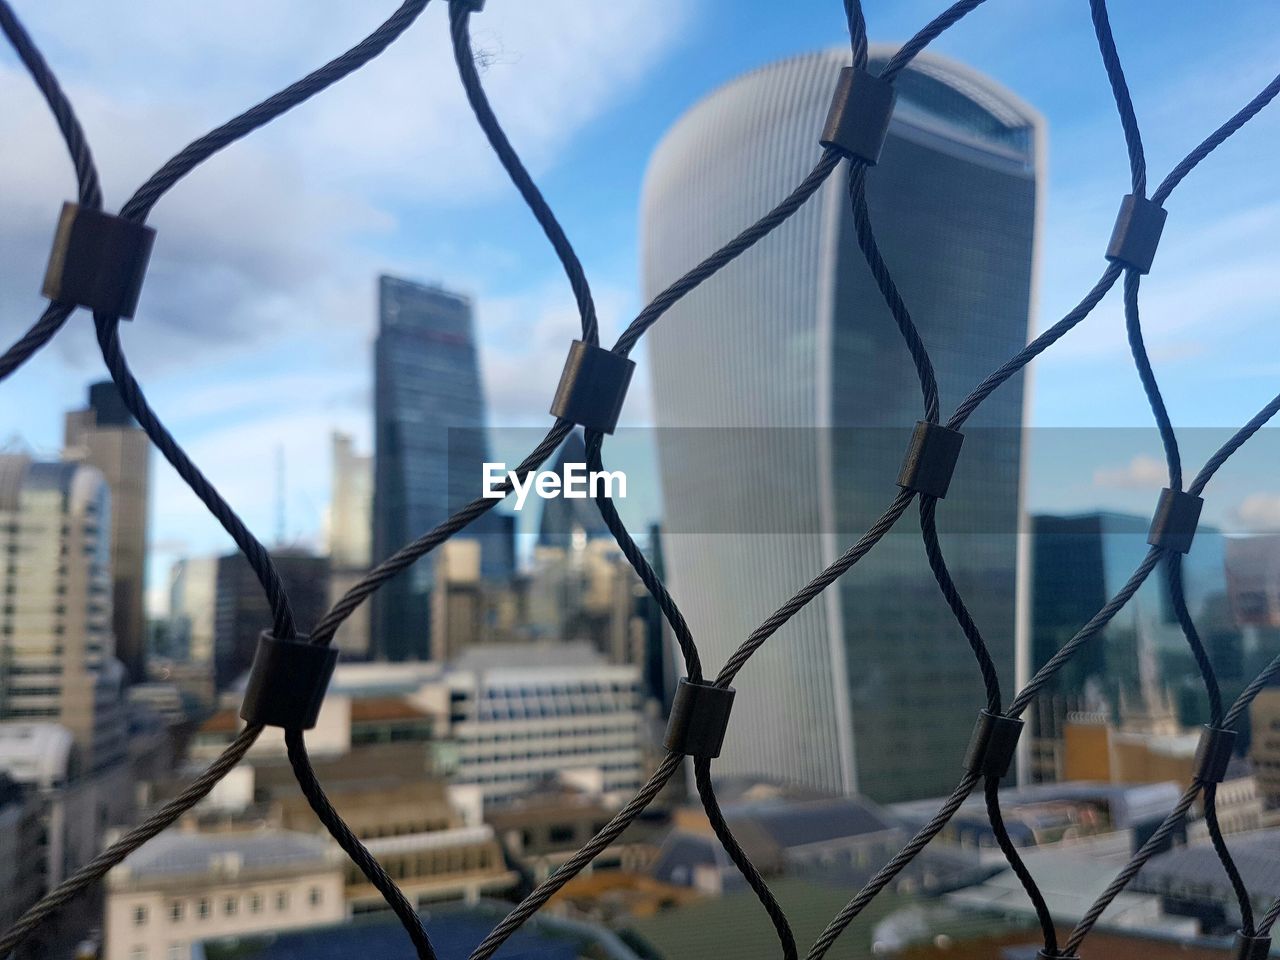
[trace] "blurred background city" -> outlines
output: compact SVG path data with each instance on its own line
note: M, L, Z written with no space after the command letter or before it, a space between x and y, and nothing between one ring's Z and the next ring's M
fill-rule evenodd
M192 177L153 218L160 238L137 320L121 333L159 413L271 550L303 630L374 565L480 493L484 461L518 462L536 442L578 317L550 250L485 147L455 81L442 10L433 10L386 57ZM663 757L662 732L681 666L669 631L589 500L531 498L519 513L502 504L393 581L339 629L340 662L309 747L337 809L423 914L443 957L459 956L626 803ZM250 566L151 447L97 362L90 324L67 334L2 386L0 442L0 929L186 783L236 736L246 674L271 612ZM913 369L857 247L842 169L785 226L667 313L637 352L637 384L604 461L629 477L621 515L673 592L713 670L780 603L845 548L880 512L920 405ZM493 2L475 24L486 88L585 259L607 332L787 193L808 172L846 47L841 4ZM883 253L932 353L945 406L1058 318L1096 276L1117 200L1127 188L1123 143L1083 0L1055 0L966 21L905 71L883 161L868 177L869 207ZM807 944L953 787L982 693L977 672L909 523L784 628L744 670L716 784L728 821ZM1025 681L1115 593L1141 558L1164 467L1114 297L1029 374L1008 382L975 416L940 526L955 577L1010 689ZM260 960L413 953L382 898L330 840L296 787L279 731L268 731L212 793L24 945L21 956L121 960ZM1006 819L1059 924L1070 926L1174 805L1190 776L1207 697L1157 576L1032 705L1016 768L1002 792ZM377 22L378 11L294 2L184 7L118 1L23 11L81 108L111 195L192 136ZM1274 118L1264 115L1175 206L1145 307L1151 348L1190 462L1204 456L1275 392L1280 329L1271 321L1278 207L1250 159L1280 143ZM688 778L678 777L620 840L563 890L498 956L648 960L777 957L769 921L714 837ZM844 935L840 956L921 959L1034 957L1036 918L975 799ZM1265 430L1216 481L1185 572L1191 609L1229 699L1280 651L1280 449ZM1280 57L1280 11L1201 8L1164 25L1115 11L1155 166L1178 156L1253 93ZM1103 918L1090 957L1227 957L1240 916L1196 808ZM54 213L73 185L53 128L16 59L0 54L0 333L10 339L33 318ZM1223 830L1260 906L1280 893L1280 687L1255 700L1217 800ZM867 4L873 38L902 39L937 10L916 0ZM551 460L555 469L587 459L577 432ZM895 48L872 43L873 69ZM1171 73L1168 48L1190 53Z

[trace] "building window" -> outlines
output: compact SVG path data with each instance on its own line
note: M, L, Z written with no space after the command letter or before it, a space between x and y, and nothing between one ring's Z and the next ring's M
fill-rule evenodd
M145 946L135 946L130 952L129 956L130 960L147 960L147 950Z
M147 923L148 915L148 910L146 906L138 906L134 908L133 917L133 922L134 926L143 926Z
M208 918L210 914L210 901L206 898L201 898L198 902L198 908L197 910L199 919L203 920Z
M276 907L277 911L283 911L287 909L289 905L289 896L288 891L281 890L276 893Z
M169 944L167 952L167 960L186 960L182 944Z
M322 901L322 890L318 887L312 887L309 892L309 902L312 907L318 907Z
M238 910L239 902L238 898L234 896L228 896L224 902L224 911L226 915L231 916L236 914Z
M184 915L184 905L182 901L171 901L170 908L170 917L172 922L178 922L182 920Z
M254 914L261 913L263 904L261 895L256 893L250 895L249 900L249 911Z

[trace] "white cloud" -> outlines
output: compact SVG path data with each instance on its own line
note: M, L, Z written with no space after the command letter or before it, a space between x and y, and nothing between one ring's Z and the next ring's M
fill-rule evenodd
M1093 485L1099 488L1124 489L1161 488L1168 482L1167 465L1162 460L1146 455L1140 454L1134 456L1127 465L1113 468L1098 468L1093 475Z
M544 271L530 273L499 234L476 250L430 232L431 214L515 197L475 122L456 76L444 3L436 2L384 55L312 100L212 158L161 199L152 218L159 236L136 323L122 327L122 340L140 378L190 454L265 540L274 528L274 449L283 442L289 467L289 532L313 536L328 496L328 435L334 426L356 431L367 446L374 277L381 268L430 277L434 266L405 251L426 240L451 261L474 263L474 274L448 280L475 295L491 409L497 422L550 422L545 410L577 322L564 280L550 255ZM117 209L142 180L186 143L357 42L394 9L395 3L353 4L329 0L239 0L181 7L153 0L103 0L99 3L25 4L22 13L75 104L101 170L109 209ZM579 131L634 89L686 27L693 5L663 6L636 0L584 5L579 0L497 1L472 20L475 46L486 54L483 81L507 132L536 177L558 163ZM71 167L53 122L25 71L0 49L0 141L22 147L0 151L0 342L10 340L42 310L39 285L54 220L62 200L75 195ZM204 509L156 456L154 529L164 567L177 540L200 552L225 541ZM85 330L69 330L52 347L68 366L98 372ZM601 314L623 315L624 293L600 290ZM641 389L628 412L646 410ZM0 430L25 422L16 410Z
M1258 492L1245 496L1233 512L1233 519L1242 531L1253 532L1268 532L1280 530L1280 494L1272 493Z
M350 310L355 291L364 305L370 278L386 257L368 252L366 238L419 232L433 206L464 207L512 190L473 118L457 81L443 3L436 3L381 57L264 129L218 154L162 198L152 219L160 233L140 312L154 335L138 347L160 359L187 348L194 337L228 350L335 324L368 327L370 310ZM149 0L110 0L96 4L44 4L25 12L83 119L107 189L108 208L116 209L149 172L196 136L324 61L370 31L393 7L296 0L265 5L247 0L179 8ZM536 175L553 164L579 130L633 88L678 35L688 16L683 6L665 10L639 0L583 5L575 0L494 3L474 20L477 46L500 51L485 71L485 83L504 126ZM74 190L70 167L51 119L29 79L16 63L0 61L0 139L24 147L0 152L0 193L6 200L0 236L0 338L26 327L40 310L39 281L57 207Z
M480 298L477 320L483 332L482 370L492 421L502 426L549 426L548 411L571 341L581 337L580 323L573 298L563 280L558 278L539 289L511 297ZM615 285L595 284L592 291L600 319L602 344L610 347L621 330L620 321L630 321L630 294ZM634 375L621 422L627 426L647 422L650 415L647 377Z

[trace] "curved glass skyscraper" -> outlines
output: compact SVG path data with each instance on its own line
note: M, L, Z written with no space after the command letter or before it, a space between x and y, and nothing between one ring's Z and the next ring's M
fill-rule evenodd
M855 242L844 166L789 222L672 309L649 335L649 350L667 533L663 543L673 586L712 673L764 617L853 542L890 501L903 452L922 407L916 374ZM977 668L925 562L913 509L874 552L771 639L740 673L734 722L717 768L723 774L762 774L890 801L950 791L982 697ZM899 77L897 107L880 163L868 176L868 199L881 250L934 358L945 411L1027 340L1033 288L1043 127L1039 115L993 82L952 62L925 54ZM690 109L669 132L651 160L644 191L642 244L644 292L651 297L785 196L812 167L820 153L817 141L846 52L825 52L779 62L733 81ZM1024 384L1017 378L996 392L969 422L960 467L938 517L955 578L989 642L1007 691L1024 665L1017 651ZM890 50L872 49L872 69L882 66Z

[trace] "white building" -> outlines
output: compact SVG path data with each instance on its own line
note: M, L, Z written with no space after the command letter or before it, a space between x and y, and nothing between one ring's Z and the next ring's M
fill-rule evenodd
M372 549L373 457L356 453L352 435L335 430L331 437L332 461L331 484L331 501L327 517L327 539L330 558L330 601L336 603L369 569ZM349 616L338 631L334 641L344 654L367 656L370 646L371 604L364 604Z
M212 665L214 654L214 630L218 557L214 556L179 559L172 565L170 577L169 610L171 637L170 644L177 648L172 652L178 659L187 662Z
M170 829L151 840L107 874L104 960L190 960L193 944L209 939L303 928L342 921L346 915L343 893L343 857L340 849L328 840L302 833L274 830L205 834Z
M40 463L20 455L0 455L0 555L8 559L0 568L0 651L6 669L0 677L0 720L48 721L69 729L87 769L102 770L120 764L126 757L126 733L123 700L124 669L116 658L112 626L112 582L110 560L110 494L98 469L71 463Z
M430 662L338 664L315 727L307 734L308 751L316 758L343 756L352 750L352 730L362 699L401 697L431 720L430 749L435 750L437 767L455 787L475 787L486 806L519 797L537 782L566 774L592 781L604 795L630 795L643 783L643 741L649 735L643 708L641 668L636 665L612 665L586 643L492 644L474 648L447 665ZM221 752L243 723L228 713L215 731L208 723L195 738L189 755L195 760L208 761ZM285 755L282 732L267 728L250 749L249 758Z
M318 744L338 745L320 729L327 727L325 711L342 712L344 699L400 694L432 716L439 760L454 786L474 786L486 804L502 803L520 796L534 783L556 774L592 775L605 793L630 794L643 783L642 737L646 736L640 667L609 664L587 644L575 643L491 644L472 649L447 666L435 663L401 663L339 664L320 718Z
M541 778L589 768L600 771L604 793L633 793L642 784L643 697L639 667L610 665L586 644L490 645L470 650L445 671L441 685L423 688L418 699L438 714L456 750L455 784L476 784L488 805L517 798Z

